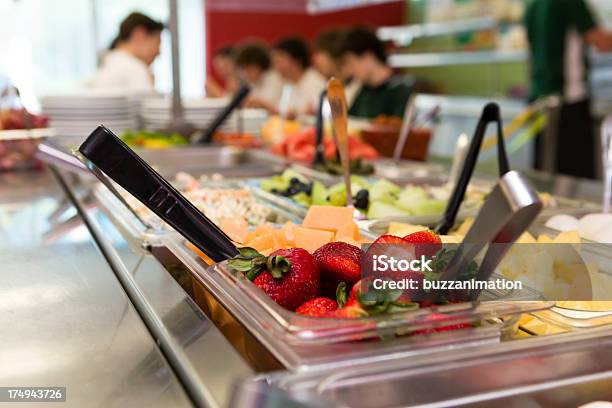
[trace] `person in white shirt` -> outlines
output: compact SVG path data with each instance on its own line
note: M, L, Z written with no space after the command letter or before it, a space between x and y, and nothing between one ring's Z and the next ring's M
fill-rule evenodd
M255 108L263 108L267 110L271 113L277 113L282 91L283 81L280 75L275 71L271 69L271 63L268 49L262 44L258 42L250 42L241 46L236 55L235 61L239 76L245 80L251 89L246 105Z
M290 37L282 40L275 44L272 51L272 61L274 68L287 83L289 87L283 90L283 95L281 98L281 114L285 113L285 116L292 116L300 114L314 114L317 107L321 92L325 88L326 84L325 78L318 72L310 67L310 56L308 46L304 41L296 37Z
M91 89L117 91L129 93L154 92L154 80L150 66L158 55L160 50L161 34L164 28L163 24L143 14L135 12L125 18L121 24L118 36L112 43L109 51L104 57L101 65L92 77L86 81L85 87Z

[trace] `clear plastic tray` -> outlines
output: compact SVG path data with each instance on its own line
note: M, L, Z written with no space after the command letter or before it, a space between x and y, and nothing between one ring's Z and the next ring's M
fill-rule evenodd
M208 267L194 252L187 248L185 240L179 236L163 236L163 243L193 274L194 278L210 291L217 300L241 323L270 350L281 363L288 367L316 365L348 358L371 358L375 355L379 357L396 352L414 352L418 349L451 344L466 344L484 339L498 341L504 330L513 325L521 313L546 309L552 306L551 302L528 302L492 301L476 304L468 303L439 306L391 315L349 320L339 319L323 319L300 316L277 305L254 285L240 274L234 274L223 263ZM432 313L443 313L448 318L441 325L472 323L481 326L477 328L425 335L411 336L412 331L432 329L442 323L426 319Z
M539 337L508 343L486 345L459 353L450 352L440 355L429 355L425 358L408 358L369 364L347 370L339 368L316 372L286 372L263 375L254 378L250 384L267 384L284 390L288 396L300 401L322 401L330 406L379 408L388 407L522 406L579 406L593 400L607 400L610 395L610 372L612 343L609 331L589 334L573 333L550 337ZM581 387L590 381L590 387Z

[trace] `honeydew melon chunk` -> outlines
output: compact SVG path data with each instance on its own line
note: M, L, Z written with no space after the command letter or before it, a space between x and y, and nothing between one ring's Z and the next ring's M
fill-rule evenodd
M381 199L387 198L391 198L395 199L401 193L401 188L397 185L384 179L376 181L369 191L369 198L371 203Z
M404 217L413 215L412 212L406 210L398 207L398 206L380 201L369 202L370 204L368 211L368 219L375 219L391 217Z
M415 215L435 215L443 213L447 205L446 201L440 200L432 200L428 199L424 201L402 202L397 204L399 207L408 211Z
M318 181L314 181L313 183L311 196L312 204L317 205L323 205L328 204L328 191L326 187L322 183Z

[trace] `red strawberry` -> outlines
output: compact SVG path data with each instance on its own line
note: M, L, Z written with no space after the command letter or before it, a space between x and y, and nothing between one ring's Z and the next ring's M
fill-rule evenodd
M441 244L442 242L439 236L434 232L430 230L422 230L424 231L419 231L408 235L402 238L406 241L410 243L423 244Z
M403 238L391 235L382 235L372 243L374 244L381 244L398 245L407 244L408 242Z
M360 265L362 253L361 249L355 246L342 242L333 242L324 245L315 251L313 255L316 261L320 271L322 281L329 282L335 288L341 282L351 285L358 281L361 277L361 267Z
M296 313L301 315L305 315L315 317L321 317L328 312L334 311L338 309L338 305L337 302L331 299L323 297L319 297L310 300L306 302L296 309Z
M426 334L430 334L440 332L459 330L471 328L474 327L469 323L452 323L448 325L442 325L431 328L423 329L412 332L413 335ZM440 321L449 319L446 315L438 313L433 313L424 317L424 321Z
M345 307L329 312L325 313L322 317L330 318L347 319L351 319L363 317L367 317L367 313L361 308L357 306L345 306Z
M262 255L252 248L239 248L240 254L228 262L232 269L245 273L246 277L267 294L270 298L283 307L293 311L305 302L314 298L318 295L320 286L320 276L318 267L312 255L306 250L299 248L277 250L268 257Z

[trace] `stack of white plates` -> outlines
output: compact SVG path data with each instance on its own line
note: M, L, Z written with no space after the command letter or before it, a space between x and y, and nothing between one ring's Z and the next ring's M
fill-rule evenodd
M224 125L225 130L231 133L237 133L241 127L244 134L245 133L256 135L259 135L261 131L261 127L268 118L268 114L266 110L260 109L243 109L232 114Z
M58 135L63 136L86 138L100 123L117 133L121 134L126 130L138 128L137 114L132 99L127 96L112 94L95 94L76 94L56 95L43 97L41 103L43 113L50 117L50 126L56 129Z
M207 98L203 99L183 99L184 119L199 129L205 130L209 128L213 121L220 112L230 101L224 98ZM140 116L145 129L150 130L157 130L165 128L172 118L172 102L170 99L150 98L141 101ZM258 134L262 124L267 119L267 114L265 110L253 109L243 109L241 114L242 118L242 125L244 132ZM240 126L238 116L235 111L224 123L219 130L225 132L236 132Z

